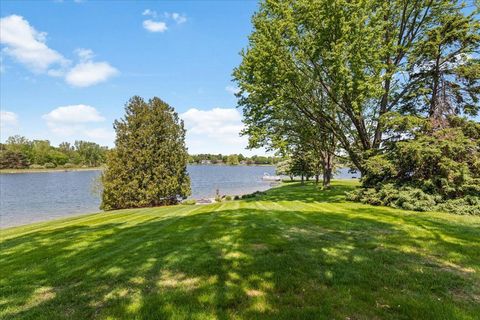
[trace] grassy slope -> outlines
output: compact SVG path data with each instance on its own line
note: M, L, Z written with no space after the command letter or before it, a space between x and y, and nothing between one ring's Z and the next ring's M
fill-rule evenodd
M111 212L3 230L2 235L0 265L1 274L0 319L73 319L102 318L116 319L211 318L332 319L475 319L480 313L480 218L439 213L416 213L344 202L341 193L353 186L343 181L328 192L317 192L314 186L286 185L272 190L259 201L236 201L205 206L183 206Z

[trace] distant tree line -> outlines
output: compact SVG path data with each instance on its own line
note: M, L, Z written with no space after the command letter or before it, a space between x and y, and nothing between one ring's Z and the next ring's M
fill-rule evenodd
M78 140L73 145L68 142L63 142L57 147L51 145L49 140L30 140L22 136L16 135L8 138L4 143L0 143L0 169L52 168L59 167L69 168L74 167L96 167L105 163L106 155L108 148L92 142Z
M62 142L56 147L52 145L49 140L30 140L24 136L16 135L8 138L4 143L0 143L0 169L54 168L59 167L69 168L76 167L96 167L105 164L106 160L106 155L109 151L108 147L101 146L97 143L79 140L72 144L68 142ZM232 154L228 155L218 154L196 154L188 156L188 162L191 164L209 164L246 165L274 165L281 161L283 158L272 156L260 156L256 155L249 157L239 154Z
M283 159L273 156L259 156L255 155L250 157L247 157L241 154L232 154L228 155L218 154L195 154L189 156L189 164L218 164L237 165L241 164L248 165L275 165Z

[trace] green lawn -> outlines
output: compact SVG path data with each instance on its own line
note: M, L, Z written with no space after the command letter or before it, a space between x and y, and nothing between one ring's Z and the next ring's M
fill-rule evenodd
M2 230L0 265L0 319L226 319L480 319L480 217L450 215L445 213L417 213L345 202L342 193L355 185L351 182L336 182L329 192L318 191L314 185L287 184L271 190L259 199L228 202L203 206L181 206L120 211L83 216L69 219Z

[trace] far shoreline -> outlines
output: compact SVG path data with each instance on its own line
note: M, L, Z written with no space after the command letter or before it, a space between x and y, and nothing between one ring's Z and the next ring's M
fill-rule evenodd
M84 168L78 167L80 168L56 168L28 169L0 169L0 174L13 174L34 173L40 173L61 172L66 172L87 171L99 171L103 170L103 167L90 167Z
M13 174L34 173L41 173L60 172L64 172L87 171L102 171L105 167L89 167L85 168L79 167L77 168L52 168L32 169L28 168L26 169L0 169L0 174ZM276 166L273 164L240 164L236 165L220 164L203 164L193 163L187 165L198 166L228 166L237 167L241 166L250 167L259 167Z

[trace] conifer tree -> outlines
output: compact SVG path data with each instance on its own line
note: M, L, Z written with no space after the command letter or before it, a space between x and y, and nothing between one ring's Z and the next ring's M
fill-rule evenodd
M125 117L114 122L114 128L116 132L115 148L108 155L106 168L102 176L103 191L101 208L107 210L127 208L157 206L174 204L190 195L190 181L187 171L188 155L185 143L185 130L182 122L172 107L160 99L155 97L147 102L140 97L134 95L125 106Z

